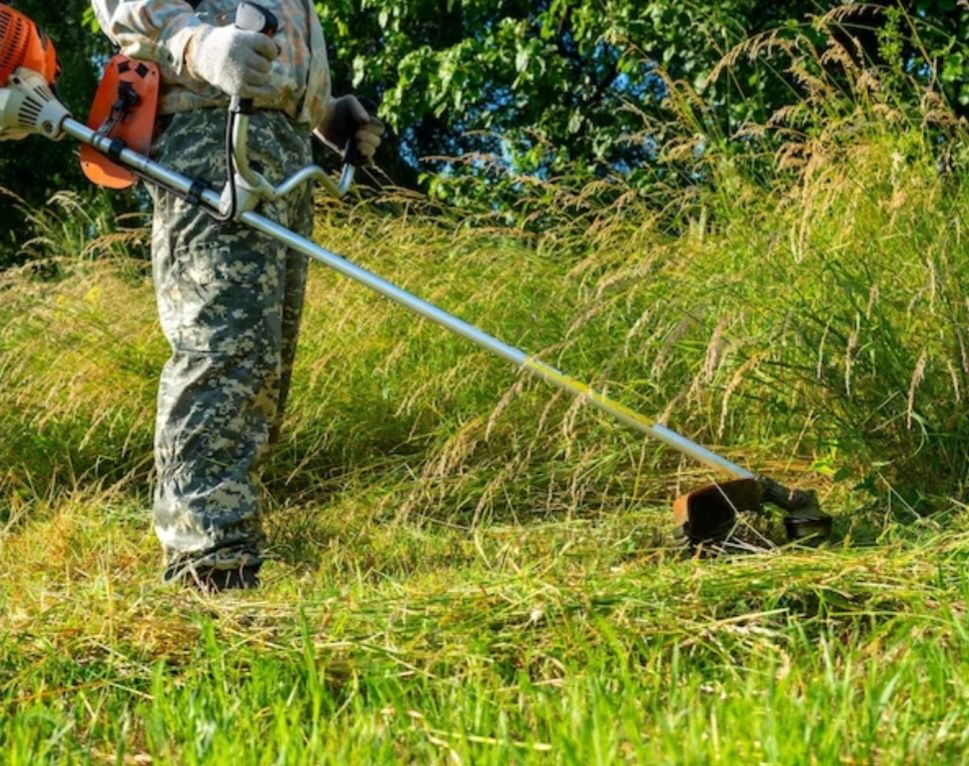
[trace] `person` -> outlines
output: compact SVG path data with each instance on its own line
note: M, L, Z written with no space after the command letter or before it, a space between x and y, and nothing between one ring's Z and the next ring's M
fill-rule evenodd
M208 591L256 587L262 558L258 492L252 472L278 435L289 388L306 285L307 259L234 221L220 223L190 203L162 190L151 189L154 207L151 243L152 274L161 326L172 352L161 374L156 411L154 525L165 556L164 579L189 583ZM234 21L239 0L91 0L102 30L129 57L157 62L162 76L158 123L152 145L152 158L188 176L220 185L226 177L224 137L228 96L256 99L249 134L249 154L269 178L282 178L311 162L311 132L337 148L353 142L362 156L372 158L381 141L382 125L352 96L332 98L323 30L309 0L263 0L261 4L276 16L281 27L274 37L236 29ZM313 191L308 187L260 209L267 217L304 236L312 234Z

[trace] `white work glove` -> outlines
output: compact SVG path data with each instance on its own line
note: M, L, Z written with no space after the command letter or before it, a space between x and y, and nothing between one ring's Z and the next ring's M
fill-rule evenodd
M188 71L193 78L209 83L227 94L245 99L268 97L274 94L274 88L270 84L270 74L272 63L279 55L277 44L269 37L261 33L240 30L232 25L219 27L203 25L190 41L185 54Z
M364 105L355 96L349 95L329 100L323 119L315 134L326 143L340 153L348 150L348 161L362 159L364 164L370 162L381 144L384 127L382 121L368 113Z

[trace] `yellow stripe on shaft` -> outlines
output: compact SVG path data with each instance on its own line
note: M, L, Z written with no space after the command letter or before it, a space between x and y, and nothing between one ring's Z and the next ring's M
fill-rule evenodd
M528 357L522 366L545 380L573 393L595 405L599 408L622 419L639 425L645 429L652 429L657 423L621 403L615 401L593 389L590 385L564 374L540 360L533 357Z

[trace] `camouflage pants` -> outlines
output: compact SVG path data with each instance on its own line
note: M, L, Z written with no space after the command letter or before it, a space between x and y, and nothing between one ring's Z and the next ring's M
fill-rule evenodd
M235 222L220 223L171 194L155 190L152 247L153 277L161 326L173 352L162 373L158 395L155 444L157 479L154 504L154 526L164 549L170 575L189 566L235 567L259 560L258 492L251 473L276 433L283 414L295 352L306 281L306 258ZM206 109L175 115L154 143L154 159L190 177L205 179L219 188L225 179L224 135L226 116L223 110ZM250 131L250 159L260 163L268 179L280 179L311 160L310 136L279 112L254 114ZM312 233L312 192L307 188L262 210L268 217L303 235Z

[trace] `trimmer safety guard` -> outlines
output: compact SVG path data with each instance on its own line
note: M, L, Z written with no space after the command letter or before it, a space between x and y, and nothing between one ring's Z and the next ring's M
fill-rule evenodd
M831 534L832 518L820 510L815 492L791 490L773 480L761 477L731 480L702 487L676 499L673 508L675 522L687 540L693 545L722 542L728 539L736 527L738 513L750 511L760 511L766 502L775 505L788 512L784 522L788 537L793 542L817 541Z

